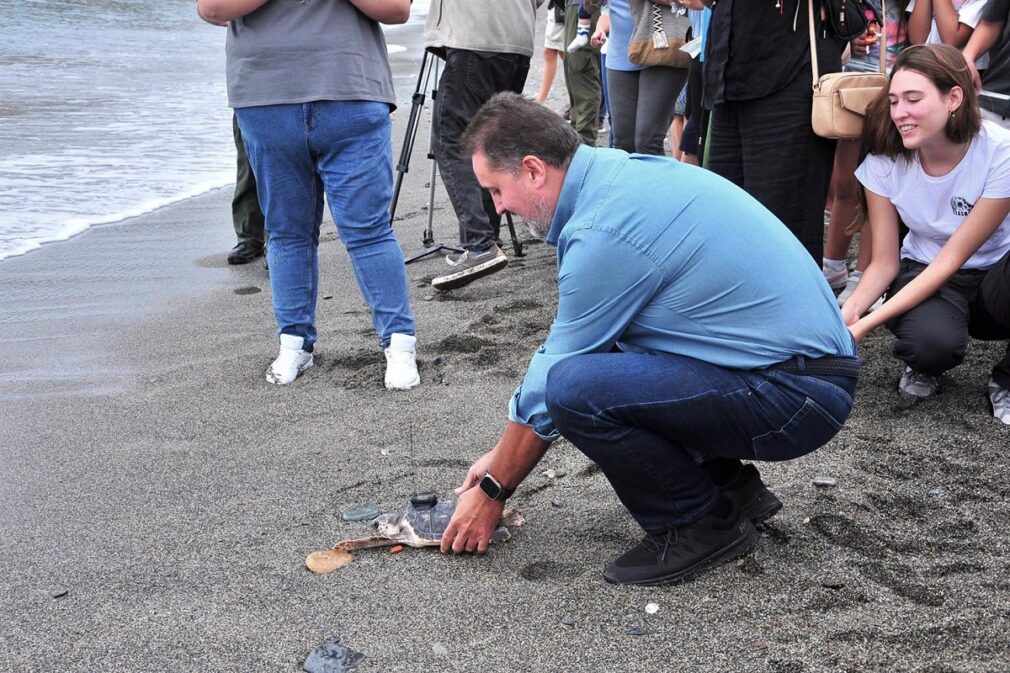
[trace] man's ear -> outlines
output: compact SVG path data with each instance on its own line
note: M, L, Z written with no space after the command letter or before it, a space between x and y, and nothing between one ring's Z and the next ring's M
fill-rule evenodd
M520 169L520 180L532 182L533 187L541 187L546 180L547 174L547 165L543 160L534 155L527 155L521 160Z

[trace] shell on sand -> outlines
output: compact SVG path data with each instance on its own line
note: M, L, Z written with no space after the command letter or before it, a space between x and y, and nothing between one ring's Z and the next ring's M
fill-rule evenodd
M350 563L353 558L349 552L335 549L311 552L306 559L306 565L311 572L318 574L328 574Z

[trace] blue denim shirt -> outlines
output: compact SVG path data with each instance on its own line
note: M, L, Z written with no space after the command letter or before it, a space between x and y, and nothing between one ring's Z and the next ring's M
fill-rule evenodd
M546 375L553 364L572 355L618 350L678 354L732 369L760 369L799 355L816 358L828 355L855 356L855 347L822 271L798 241L774 215L737 186L711 172L663 157L628 154L621 150L579 147L568 169L546 242L557 246L559 299L557 314L546 342L537 350L510 404L509 419L531 428L545 440L559 436L545 406Z

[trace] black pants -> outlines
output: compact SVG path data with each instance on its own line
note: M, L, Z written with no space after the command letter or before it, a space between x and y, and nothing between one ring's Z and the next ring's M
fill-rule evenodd
M895 356L916 371L935 376L951 369L963 361L970 337L990 341L1010 339L1010 252L988 270L959 270L931 297L886 325L897 337L893 351ZM904 258L901 263L899 274L888 290L888 297L892 296L921 273L926 265ZM1002 388L1010 388L1010 343L1007 352L993 368L992 377Z
M459 223L459 238L461 245L469 249L485 250L497 240L501 220L488 193L480 187L472 169L471 156L461 156L460 141L466 126L481 106L495 94L502 91L522 92L530 64L529 57L516 54L505 54L449 49L434 105L434 152L441 176Z
M810 68L806 66L786 87L763 98L743 101L728 101L715 105L711 118L711 146L705 150L709 160L709 168L743 188L779 218L799 240L819 265L823 257L824 209L833 162L835 142L815 136L811 126L812 93Z

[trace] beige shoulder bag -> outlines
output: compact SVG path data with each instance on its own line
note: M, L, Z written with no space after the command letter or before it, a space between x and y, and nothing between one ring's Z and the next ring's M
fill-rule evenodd
M830 139L856 139L861 137L866 108L879 94L882 89L887 89L889 81L886 72L887 47L886 38L886 6L882 6L882 22L879 73L864 73L846 72L832 73L819 77L814 21L814 0L808 0L812 79L813 86L812 125L815 135Z

